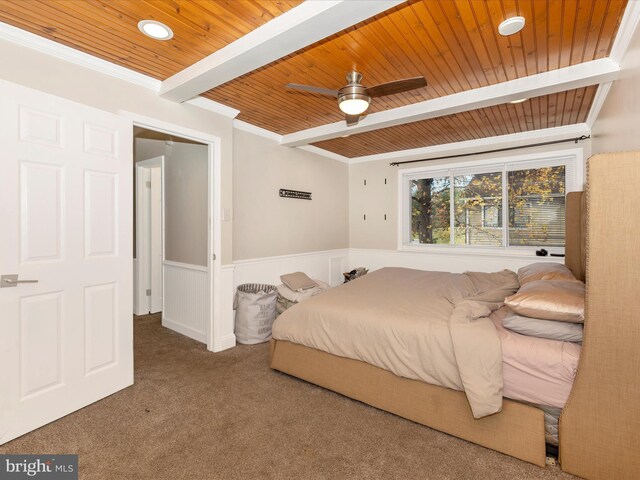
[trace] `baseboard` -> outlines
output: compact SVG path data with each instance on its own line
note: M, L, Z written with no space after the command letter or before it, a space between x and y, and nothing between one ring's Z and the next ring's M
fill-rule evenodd
M162 317L162 325L181 334L203 343L207 342L206 334L198 331L188 326L181 324L169 319ZM234 339L235 342L235 336Z
M234 332L235 322L233 304L233 299L235 291L234 282L234 275L235 265L228 264L220 267L219 272L219 277L213 281L218 283L216 291L219 296L215 303L215 307L214 316L215 320L212 326L213 330L212 343L206 346L210 351L217 352L235 347L236 341Z
M218 340L214 340L214 347L213 351L216 352L222 351L236 346L236 338L235 334L230 334L225 336Z

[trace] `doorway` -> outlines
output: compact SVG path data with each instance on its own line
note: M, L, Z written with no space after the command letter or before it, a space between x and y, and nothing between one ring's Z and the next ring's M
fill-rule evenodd
M162 326L207 344L210 336L211 288L212 261L209 252L211 242L211 199L210 145L174 134L134 126L135 200L134 282L135 314L161 313Z
M135 237L134 302L134 314L139 315L162 312L163 308L163 287L162 274L164 233L163 228L163 173L164 155L146 160L136 162L135 175L135 194L136 214Z

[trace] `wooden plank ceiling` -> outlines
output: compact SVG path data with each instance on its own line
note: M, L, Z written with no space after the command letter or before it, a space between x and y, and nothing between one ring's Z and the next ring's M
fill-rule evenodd
M302 0L86 0L0 0L0 21L9 24L119 65L161 80L167 78L216 51L299 4ZM168 26L174 31L174 38L169 41L158 41L145 36L137 29L138 22L145 19L160 21Z
M241 111L238 118L281 135L342 120L335 98L285 89L289 81L338 89L345 83L344 76L351 68L363 73L366 86L419 75L427 77L428 86L411 92L373 99L368 114L606 57L610 50L628 0L410 0L371 19L209 91L202 95ZM299 4L300 0L229 0L225 1L173 0L0 0L0 20L31 32L148 75L163 80ZM584 121L595 87L534 99L522 105L504 105L321 142L316 145L350 157L476 138ZM140 35L136 25L142 18L163 21L175 31L174 39L163 43ZM499 22L514 15L525 16L527 24L520 33L505 38L496 33Z
M240 110L239 119L281 134L285 134L342 120L343 116L333 98L290 90L283 87L289 82L309 84L335 89L345 85L344 75L353 68L364 74L363 83L367 86L424 74L429 86L408 93L373 99L368 114L417 102L569 66L608 56L626 1L529 0L525 1L493 0L487 1L461 0L413 0L394 8L366 22L208 92L205 96ZM515 15L525 16L527 24L520 34L502 38L496 31L501 20Z
M349 158L464 141L487 137L517 133L539 129L569 125L584 122L589 112L597 87L593 86L534 98L518 104L505 104L417 122L315 143L313 145Z

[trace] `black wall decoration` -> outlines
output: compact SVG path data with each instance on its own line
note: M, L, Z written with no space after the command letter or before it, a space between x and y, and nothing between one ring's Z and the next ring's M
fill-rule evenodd
M284 189L279 189L279 196L285 198L292 198L308 200L312 200L312 193L308 192L292 190Z

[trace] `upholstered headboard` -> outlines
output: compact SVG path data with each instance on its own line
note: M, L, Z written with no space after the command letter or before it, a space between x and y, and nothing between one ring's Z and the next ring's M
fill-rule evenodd
M586 197L586 295L584 340L577 375L569 398L560 418L560 460L563 470L590 479L640 479L640 407L640 216L638 212L638 187L640 183L640 151L597 155L589 159L588 166Z
M566 195L565 238L565 264L573 273L578 279L585 280L586 270L586 202L586 196L581 192L571 192Z

